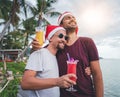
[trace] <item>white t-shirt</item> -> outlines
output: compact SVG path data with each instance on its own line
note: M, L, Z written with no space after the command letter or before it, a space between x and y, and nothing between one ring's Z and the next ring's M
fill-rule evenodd
M37 71L37 77L42 78L55 78L59 77L58 66L56 56L50 53L48 49L44 48L41 49L32 53L29 58L27 64L25 68L26 69ZM46 89L39 90L35 90L36 95L38 95L35 97L58 97L60 96L59 87L55 87ZM30 94L30 90L29 92L30 96L27 97L32 97L33 92L32 90Z

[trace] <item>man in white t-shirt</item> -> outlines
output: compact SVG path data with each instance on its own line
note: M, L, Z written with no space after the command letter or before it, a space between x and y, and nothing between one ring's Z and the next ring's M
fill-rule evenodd
M56 56L57 51L60 49L64 49L64 48L66 41L69 38L66 36L66 32L64 28L59 26L49 25L46 29L46 33L45 37L49 42L48 46L32 53L29 58L27 64L25 68L25 70L21 83L21 87L25 90L20 89L17 95L17 97L58 97L60 96L59 87L66 88L70 87L72 84L76 84L74 81L70 80L70 77L77 77L73 74L70 74L64 75L60 77L59 78L58 66Z

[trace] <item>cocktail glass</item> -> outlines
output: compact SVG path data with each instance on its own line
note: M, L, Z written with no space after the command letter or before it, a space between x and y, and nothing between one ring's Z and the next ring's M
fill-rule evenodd
M41 28L42 27L37 27L35 28L36 34L35 39L37 39L38 40L40 45L42 46L44 42L44 33Z
M75 60L73 61L67 61L67 74L70 74L71 73L76 75L76 69L78 61L79 60ZM69 88L65 90L69 91L73 91L74 92L78 90L74 89L73 85ZM76 78L75 77L71 77L70 79L76 82Z

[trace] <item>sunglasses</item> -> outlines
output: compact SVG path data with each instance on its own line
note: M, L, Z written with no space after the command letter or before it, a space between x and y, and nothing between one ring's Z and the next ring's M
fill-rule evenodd
M63 36L65 40L68 40L69 37L64 35L61 33L57 36L60 38L63 38Z

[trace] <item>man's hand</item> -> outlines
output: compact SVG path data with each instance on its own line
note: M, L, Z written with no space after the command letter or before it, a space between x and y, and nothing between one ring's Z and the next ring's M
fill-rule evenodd
M85 69L85 73L88 75L91 75L91 71L90 67L86 67Z
M33 38L32 45L32 50L36 51L37 50L41 48L41 45L40 45L38 40L34 39Z
M77 79L76 75L74 74L67 74L65 75L64 75L58 78L57 81L57 86L61 87L62 88L68 88L72 85L75 85L77 83L69 78L74 77Z

